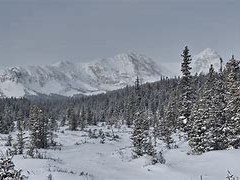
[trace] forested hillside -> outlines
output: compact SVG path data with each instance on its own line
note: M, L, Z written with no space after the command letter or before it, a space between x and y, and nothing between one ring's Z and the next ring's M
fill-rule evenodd
M119 129L126 125L131 131L130 139L133 159L148 155L151 159L152 164L161 163L165 163L165 159L161 151L159 151L158 140L163 141L168 149L175 149L179 147L175 137L177 133L191 148L188 154L200 154L214 150L235 149L239 148L240 144L240 76L239 61L232 57L223 67L223 60L219 59L220 69L215 69L210 65L208 74L191 74L191 56L188 47L185 47L182 54L182 62L181 66L182 76L173 78L162 77L160 81L152 83L141 84L141 79L137 78L134 86L128 86L122 89L117 90L98 95L74 97L48 97L46 96L41 98L31 97L17 99L15 98L5 98L0 100L0 133L5 134L9 134L8 141L9 150L12 155L24 154L35 159L42 156L38 153L38 149L47 149L62 146L56 140L58 130L66 126L69 131L79 131L88 132L88 137L100 138L103 145L107 136L115 140L121 138L114 133L114 129ZM97 133L88 128L99 124L110 129L112 132L107 134L101 130ZM16 139L12 139L11 132L17 132Z

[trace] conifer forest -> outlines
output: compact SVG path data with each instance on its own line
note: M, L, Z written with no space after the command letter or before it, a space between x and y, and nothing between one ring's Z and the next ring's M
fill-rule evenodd
M239 153L240 139L240 74L239 61L233 55L223 66L223 59L219 59L220 69L215 69L211 64L207 74L191 74L191 55L189 49L186 45L180 57L181 76L171 78L162 76L159 81L151 83L142 83L138 76L135 81L135 85L97 95L68 97L58 96L28 96L21 98L0 98L0 131L6 141L4 145L7 155L0 162L2 168L0 175L1 179L8 177L19 179L27 178L30 174L21 175L20 171L14 169L11 157L21 157L25 159L46 159L50 161L61 161L60 159L52 157L46 152L50 151L53 154L66 148L60 137L67 132L69 137L76 136L75 142L75 146L79 147L99 141L102 147L109 143L118 143L123 141L122 133L128 133L124 140L129 142L127 146L118 150L122 158L126 158L124 154L128 150L128 161L134 161L147 157L150 166L164 166L169 162L165 154L169 150L177 151L183 143L190 148L184 153L195 158L210 152L222 152L218 150L232 150L237 149L235 153ZM53 165L49 168L48 179L53 179L53 174L57 171L73 175L77 174L83 178L96 179L95 175L83 171L79 173L60 169ZM88 163L83 160L80 153L75 158L84 163Z

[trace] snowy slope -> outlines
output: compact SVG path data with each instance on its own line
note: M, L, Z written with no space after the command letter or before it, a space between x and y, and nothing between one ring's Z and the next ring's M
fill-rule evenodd
M45 94L57 94L67 96L71 96L75 94L82 94L87 95L100 93L121 88L127 85L132 85L138 75L143 82L151 82L159 80L161 76L166 76L168 72L163 68L154 62L152 59L145 56L134 53L129 53L127 54L121 54L112 58L108 58L89 63L74 63L66 61L57 63L53 65L43 66L13 67L0 72L0 95L3 97L20 97L26 95L37 95L38 93Z
M162 164L150 165L149 157L144 157L132 160L131 155L131 141L130 139L131 129L122 127L121 129L114 129L115 133L120 136L119 141L113 141L107 137L105 144L101 144L98 139L89 139L86 132L74 131L76 132L65 130L65 133L58 132L58 137L56 140L63 145L61 150L42 150L48 159L34 159L24 158L20 155L14 157L14 162L16 165L16 169L22 169L24 174L28 176L30 180L45 180L49 174L52 174L54 180L87 180L85 179L94 180L168 180L200 180L201 174L204 180L224 180L227 174L227 170L231 171L236 176L240 177L240 168L239 164L240 160L240 150L229 150L208 152L202 155L187 155L189 148L186 142L177 140L178 149L167 150L160 140L157 145L158 150L163 150L163 155L166 160L166 164ZM0 146L0 150L4 150L6 147L2 145L6 142L7 136L5 135L0 135L2 140ZM103 128L104 131L111 133L111 131L105 127L96 127L88 127L94 129L98 129Z
M193 56L192 63L192 72L193 74L198 73L207 73L209 70L210 65L213 64L214 69L217 71L220 69L220 55L215 51L209 48L208 48L204 50L197 55Z

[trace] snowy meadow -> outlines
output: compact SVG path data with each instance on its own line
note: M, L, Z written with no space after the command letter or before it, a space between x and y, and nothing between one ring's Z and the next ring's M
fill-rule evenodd
M22 174L26 176L30 180L47 180L50 176L54 180L63 180L67 179L76 180L133 180L143 180L147 179L154 180L158 179L169 180L200 180L201 176L203 180L222 180L226 179L228 170L237 177L240 176L239 167L240 155L239 157L240 150L233 150L214 151L206 153L202 155L188 155L190 148L185 140L179 140L179 134L172 135L176 141L177 149L168 149L160 139L157 143L158 150L162 150L166 163L153 165L151 163L151 157L146 156L136 159L132 159L131 142L129 141L132 129L128 128L124 126L120 128L114 128L114 133L120 138L116 139L112 139L112 131L106 126L90 126L86 131L69 131L67 127L63 127L56 132L57 137L56 141L60 146L58 148L38 151L44 157L38 158L32 158L21 155L14 156L13 161L16 165L16 169L23 169ZM96 136L101 128L105 134L109 134L104 143L101 142L102 138L100 137L89 138L89 129L96 130ZM2 136L1 152L3 152L7 149L5 145L7 141L7 136ZM17 134L12 134L13 137Z

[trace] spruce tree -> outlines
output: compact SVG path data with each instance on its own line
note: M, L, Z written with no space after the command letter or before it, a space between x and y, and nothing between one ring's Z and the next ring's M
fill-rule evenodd
M21 126L22 122L23 124L24 118L22 111L19 110L17 113L16 119L17 123L17 128L19 131L22 127Z
M48 127L48 132L49 130L48 135L48 142L50 146L55 146L56 144L56 142L54 140L54 135L55 137L54 131L56 131L57 127L57 123L55 119L56 118L50 117L49 116Z
M95 124L94 120L93 113L90 107L87 107L86 116L86 120L89 125L98 125L96 124Z
M12 157L5 157L0 159L0 179L3 180L22 180L23 178L21 174L21 170L15 170L15 166L13 162L12 161Z
M8 135L6 144L4 145L8 146L12 146L12 143L13 139L11 135Z
M213 107L212 114L213 121L211 123L211 127L210 131L212 132L210 138L212 141L210 142L210 146L211 146L213 150L219 150L226 149L227 147L227 138L224 131L224 125L226 121L226 113L225 109L227 104L226 95L226 85L223 78L222 64L222 60L220 57L220 70L219 74L215 76L215 80L213 84L212 82L212 87L214 91L214 94L212 98Z
M143 147L146 140L144 134L143 126L144 118L143 113L141 110L140 105L141 101L140 86L139 79L138 76L135 82L135 94L136 104L135 108L136 108L134 116L134 124L132 136L131 138L133 143L133 150L132 148L133 153L133 157L135 158L143 155L144 153Z
M86 126L87 122L85 121L87 121L86 114L84 107L83 106L80 114L80 126L81 130L85 130L84 129Z
M194 154L200 154L202 153L210 150L209 141L209 123L210 114L208 112L208 107L206 104L205 99L201 99L196 103L198 104L195 104L193 109L191 118L195 120L194 121L193 126L189 134L189 144Z
M202 153L207 151L225 149L227 140L223 130L225 121L225 113L224 109L226 105L225 98L225 90L223 82L220 73L220 77L218 77L214 70L212 64L209 70L208 78L203 88L200 93L200 98L194 106L191 117L193 122L193 127L190 132L189 139L190 137L189 144L192 149L193 153Z
M17 136L16 151L17 154L23 154L24 147L25 143L25 136L24 138L25 133L23 131L23 127L22 123L20 123L18 132Z
M48 143L48 137L49 133L48 120L45 115L43 110L36 106L32 106L30 112L30 128L31 132L30 134L31 144L31 148L33 149L38 148L36 149L43 148L47 148L49 144Z
M228 147L238 148L240 145L240 137L239 139L240 131L240 94L239 67L239 61L235 60L233 56L232 59L227 63L226 67L226 71L227 77L226 76L227 82L227 105L225 109L226 113L226 121L224 129L225 133L228 138Z
M160 134L161 138L166 145L167 148L170 149L173 147L171 146L174 142L174 141L171 136L172 135L174 131L172 127L171 127L169 122L168 122L166 118L162 118L160 121L160 125L159 130L160 128Z
M180 85L179 85L181 93L180 102L180 108L181 106L180 112L179 123L184 132L188 132L191 128L192 123L190 120L191 111L192 107L193 96L192 85L192 78L190 70L193 69L190 67L191 61L191 56L188 49L187 45L183 51L183 53L181 56L183 57L183 61L181 65L181 69L182 75L180 82Z
M155 154L155 150L152 144L150 132L150 122L146 111L145 113L143 109L141 106L142 94L141 94L139 78L137 76L137 79L135 83L136 107L136 113L134 116L134 125L132 135L131 137L133 145L133 150L132 148L134 158L141 156L142 156L145 154L152 156L156 155Z
M125 106L126 106L125 111L126 111L125 114L126 124L129 128L130 127L134 124L133 123L134 116L136 112L136 101L134 93L130 93L132 94L129 94L128 98L127 98Z
M137 112L135 115L134 126L132 136L131 138L133 143L133 156L134 158L142 156L145 154L146 154L146 149L148 145L148 141L149 135L148 133L149 129L148 125L146 123L146 117L143 112Z
M4 134L8 134L14 130L14 119L13 112L14 112L12 107L5 106L3 110L2 115L0 117L0 133Z
M167 107L166 107L165 111L164 115L165 114L164 118L168 125L169 130L172 130L170 131L175 132L177 129L178 124L177 119L179 117L178 106L178 102L176 90L172 90L174 91L170 94L170 97L168 101Z
M68 112L68 117L69 125L69 129L72 131L76 131L78 126L78 123L77 116L74 111L74 109L75 108L71 107Z

